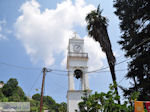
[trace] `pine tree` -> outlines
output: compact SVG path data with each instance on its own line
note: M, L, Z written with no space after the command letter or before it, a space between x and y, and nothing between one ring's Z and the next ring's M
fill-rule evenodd
M114 2L114 6L116 9L115 13L119 18L121 22L120 23L120 28L122 32L121 39L119 42L120 45L122 45L122 49L126 52L125 56L132 59L128 65L128 72L126 75L127 78L132 79L134 83L129 88L125 89L124 90L124 95L126 96L130 96L130 95L133 91L137 91L140 92L139 100L150 100L150 0L115 0Z

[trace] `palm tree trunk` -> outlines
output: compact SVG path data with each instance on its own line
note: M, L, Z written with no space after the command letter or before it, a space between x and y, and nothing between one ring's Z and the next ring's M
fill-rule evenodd
M116 79L115 68L115 64L114 64L109 60L107 52L106 51L106 55L109 66L112 78L114 85L116 81L117 84ZM116 93L119 97L118 89L116 85L115 89L117 93ZM118 104L120 104L120 98L118 101Z

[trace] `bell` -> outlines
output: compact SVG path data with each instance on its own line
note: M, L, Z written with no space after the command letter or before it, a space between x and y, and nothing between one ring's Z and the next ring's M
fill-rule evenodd
M75 78L79 79L80 78L82 77L82 71L78 69L74 71Z

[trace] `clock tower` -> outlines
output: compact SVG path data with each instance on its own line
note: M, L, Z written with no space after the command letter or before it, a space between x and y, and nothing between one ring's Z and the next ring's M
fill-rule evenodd
M83 97L85 93L85 90L89 95L91 92L90 88L89 90L89 85L87 72L88 68L87 64L88 60L88 52L87 54L84 50L84 40L80 38L77 38L76 35L73 38L69 39L68 52L67 61L68 77L68 83L67 100L67 112L75 112L75 110L79 110L78 105L78 103L82 101L81 97ZM79 90L75 90L74 80L75 78L81 81L81 89Z

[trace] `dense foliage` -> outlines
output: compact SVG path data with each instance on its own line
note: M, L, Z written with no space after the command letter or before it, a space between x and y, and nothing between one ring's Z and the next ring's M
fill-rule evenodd
M35 94L31 97L33 98L27 98L27 97L21 87L18 86L18 82L17 79L11 78L7 81L7 83L1 88L0 89L0 102L30 102L31 110L31 112L39 112L40 102L40 96L41 98L40 94ZM43 109L45 110L49 110L51 112L66 112L67 110L67 104L65 103L64 102L59 104L55 102L55 101L52 97L48 96L43 96ZM2 80L0 83L4 83Z
M122 33L121 38L121 39L119 42L120 45L122 45L122 49L126 51L126 52L125 56L132 59L129 64L128 67L128 72L126 75L127 78L132 79L134 83L132 83L131 87L127 88L128 89L123 88L125 97L126 96L130 96L130 95L133 91L137 91L140 92L139 100L150 100L150 0L114 0L114 6L116 9L115 13L119 18L121 22L120 23L120 28Z
M55 101L52 97L48 96L43 96L43 109L45 110L49 110L51 112L66 112L67 110L66 111L67 107L67 104L65 103L64 102L59 104L55 102ZM34 112L36 111L37 112L39 111L40 103L40 96L41 98L40 94L34 94L32 97L31 101L30 99L31 103L31 111L35 111Z
M16 102L21 101L19 102L23 101L27 101L27 97L26 97L24 92L21 87L18 86L18 81L15 79L11 78L11 80L10 78L6 84L4 84L3 88L0 88L0 100L1 102L5 101L3 102L7 101L12 102Z
M79 103L79 106L80 112L133 112L133 108L134 109L132 105L131 99L127 99L129 100L123 102L123 104L118 104L117 102L119 98L119 97L116 93L115 87L117 86L115 83L114 85L110 85L110 90L106 93L103 92L99 93L96 92L95 94L88 96L85 94L85 97L81 98L83 99L83 101ZM132 100L134 100L138 97L138 93L132 93ZM85 92L86 94L86 91Z

